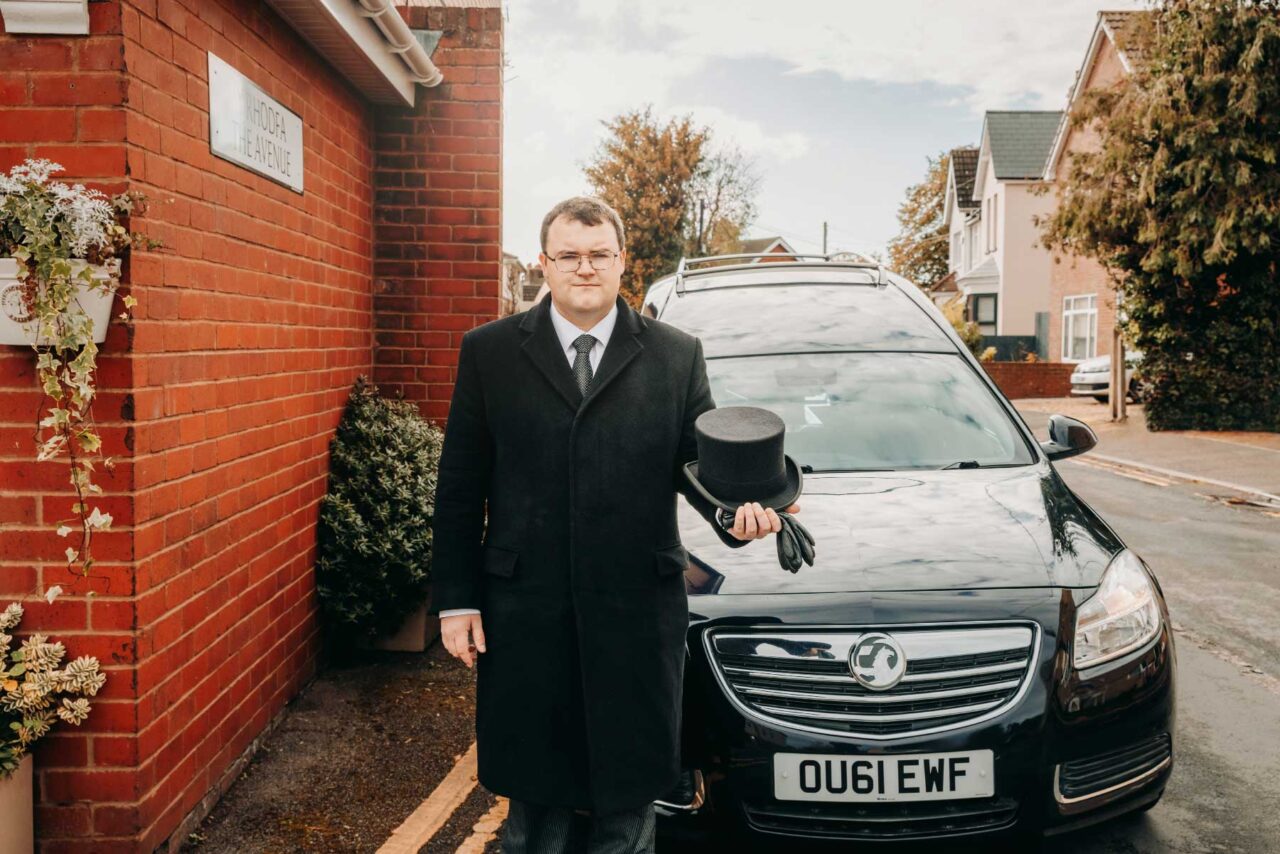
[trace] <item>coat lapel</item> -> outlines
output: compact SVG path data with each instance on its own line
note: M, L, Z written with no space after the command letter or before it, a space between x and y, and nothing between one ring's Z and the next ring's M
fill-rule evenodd
M587 394L580 408L585 409L603 390L644 348L637 337L645 325L643 320L621 297L617 297L618 314L612 334L606 347L600 364L588 389Z
M540 303L527 313L519 327L527 334L522 349L551 383L572 409L577 410L583 399L562 351L550 316L551 298L548 294Z
M519 327L527 334L522 348L569 406L575 410L581 410L591 403L643 348L637 336L645 327L645 320L628 306L621 297L617 297L618 315L612 335L606 345L603 357L584 400L579 391L549 315L551 308L551 296L547 297L525 315Z

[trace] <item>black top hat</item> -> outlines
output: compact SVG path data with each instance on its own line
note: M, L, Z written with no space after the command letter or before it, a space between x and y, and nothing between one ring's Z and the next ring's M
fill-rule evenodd
M783 453L785 425L780 417L766 409L742 406L718 408L702 413L694 423L699 459L684 465L685 475L695 489L712 504L731 513L744 503L756 502L780 512L795 503L802 491L802 475L799 467L793 459Z

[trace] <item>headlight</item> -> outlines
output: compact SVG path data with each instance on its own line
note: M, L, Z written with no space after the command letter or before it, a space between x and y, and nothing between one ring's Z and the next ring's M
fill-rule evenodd
M1160 612L1153 583L1141 562L1131 551L1124 550L1115 557L1105 572L1097 592L1081 606L1077 612L1074 645L1074 667L1081 669L1116 658L1150 641L1160 630Z

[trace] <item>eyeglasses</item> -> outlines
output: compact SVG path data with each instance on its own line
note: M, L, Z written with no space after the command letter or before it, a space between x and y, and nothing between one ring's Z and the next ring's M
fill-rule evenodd
M614 264L620 253L607 250L593 252L586 256L568 252L562 253L554 257L555 266L561 272L569 273L578 271L582 258L587 258L592 268L597 271L609 270Z

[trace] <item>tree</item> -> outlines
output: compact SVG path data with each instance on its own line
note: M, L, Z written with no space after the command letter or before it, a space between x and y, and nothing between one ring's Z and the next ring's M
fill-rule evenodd
M735 146L727 146L703 157L688 191L689 210L686 220L685 254L691 256L728 254L738 251L742 232L755 218L756 210L754 201L760 182L754 163Z
M1126 317L1126 336L1143 354L1143 378L1148 387L1147 422L1152 429L1280 429L1280 283L1276 254L1280 241L1280 84L1280 4L1275 0L1165 0L1133 28L1125 52L1138 61L1130 78L1113 89L1087 91L1069 118L1075 127L1090 126L1098 135L1098 149L1073 156L1059 190L1060 206L1042 224L1045 244L1060 251L1093 257L1105 266L1117 284Z
M942 151L937 157L928 157L926 176L922 182L908 188L905 199L898 208L899 234L888 243L888 250L891 269L928 291L949 272L947 236L943 226L944 207L949 166L949 154Z
M626 228L629 263L622 280L622 294L634 308L639 306L647 285L675 269L681 256L695 254L700 241L706 251L732 252L741 233L755 215L754 198L759 182L752 163L735 148L713 149L710 128L696 125L690 115L659 122L648 107L619 115L603 123L609 132L583 170L595 193L618 211Z

